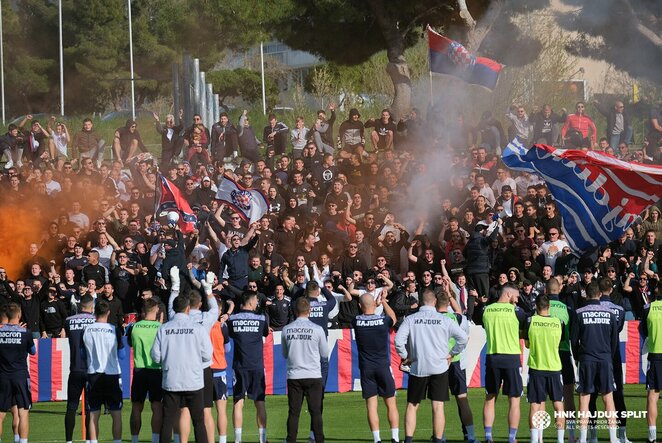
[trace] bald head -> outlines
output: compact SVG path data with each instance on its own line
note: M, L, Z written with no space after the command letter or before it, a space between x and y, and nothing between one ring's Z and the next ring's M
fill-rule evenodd
M371 314L375 312L376 302L371 293L365 293L360 296L360 305L364 314Z

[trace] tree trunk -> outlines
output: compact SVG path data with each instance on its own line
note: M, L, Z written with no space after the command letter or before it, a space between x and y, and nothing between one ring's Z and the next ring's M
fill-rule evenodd
M394 88L394 94L391 111L395 120L399 119L399 117L408 113L411 106L411 92L412 88L410 74L408 65L403 56L400 60L394 62L390 60L386 67L386 70L392 80Z
M411 105L411 79L408 65L404 56L405 43L404 36L401 32L397 23L388 14L384 7L383 0L368 0L369 3L386 43L387 53L389 62L386 67L386 70L392 80L394 88L394 94L391 111L392 117L396 120L402 115L409 112Z

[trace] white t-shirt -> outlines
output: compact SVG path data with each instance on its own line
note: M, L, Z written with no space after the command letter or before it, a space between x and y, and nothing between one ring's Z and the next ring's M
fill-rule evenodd
M374 299L377 300L380 295L384 296L386 295L381 292L385 289L383 288L376 288L374 292L375 293L372 293ZM375 315L382 315L383 313L383 307L384 306L380 305L375 308ZM359 297L368 292L369 291L363 290L359 290Z
M108 323L95 322L86 328L83 337L88 365L88 374L103 373L109 375L117 375L121 374L118 352L118 343L121 339L115 327Z

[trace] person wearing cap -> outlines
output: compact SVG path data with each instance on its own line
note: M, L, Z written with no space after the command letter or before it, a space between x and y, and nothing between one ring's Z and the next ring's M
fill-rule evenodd
M338 136L342 151L340 151L339 156L344 159L348 159L354 154L361 156L364 156L364 124L360 120L360 112L355 108L350 109L350 110L348 119L341 123Z
M497 228L503 223L503 219L499 218L488 228L485 222L477 223L464 250L467 264L464 271L470 284L477 292L479 298L484 298L488 297L490 287L489 284L489 260L488 253L491 242L497 238L499 229ZM467 318L472 319L474 310L474 306L469 305L467 308Z
M53 286L48 288L48 297L40 303L40 332L42 338L50 338L65 337L65 330L64 332L65 321L68 316L66 307L63 302L59 300L57 288Z
M501 194L496 200L496 206L503 206L503 211L500 216L506 217L510 217L513 215L514 209L515 204L520 201L520 197L513 193L513 188L509 185L504 185L501 189Z

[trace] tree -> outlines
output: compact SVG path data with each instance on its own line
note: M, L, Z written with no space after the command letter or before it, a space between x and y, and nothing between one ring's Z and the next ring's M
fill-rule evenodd
M394 94L392 106L395 114L406 111L410 107L411 93L411 75L404 51L419 40L423 27L427 24L437 27L461 26L464 21L459 15L456 0L422 0L403 2L396 2L385 0L364 0L352 2L341 0L330 0L315 2L304 0L287 0L295 5L290 16L267 23L276 37L293 48L312 52L340 65L354 65L368 60L373 54L385 49L387 54L386 70L393 84ZM488 5L488 0L477 0L471 5L473 17L481 17Z
M234 70L219 70L207 72L206 80L212 84L214 89L219 95L220 104L223 105L227 97L240 97L245 101L249 103L254 103L261 99L262 95L261 84L261 73L251 70L239 68ZM275 103L278 96L278 87L272 79L266 77L265 82L265 90L268 103Z

